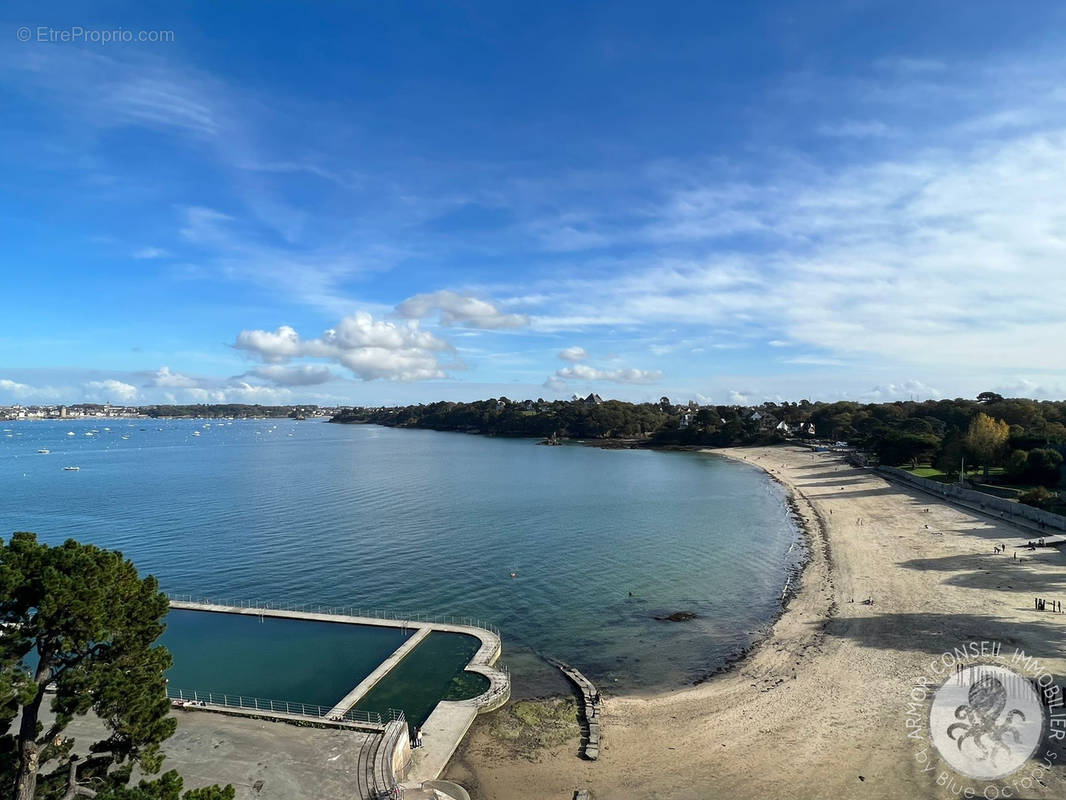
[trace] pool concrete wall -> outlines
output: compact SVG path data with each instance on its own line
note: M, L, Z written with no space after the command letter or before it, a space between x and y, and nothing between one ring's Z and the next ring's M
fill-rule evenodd
M464 670L484 675L489 681L489 689L474 698L457 701L440 701L422 726L423 746L412 751L401 741L392 742L390 759L397 781L402 780L405 765L410 761L410 770L407 776L409 785L438 778L477 715L501 708L510 698L510 675L494 666L502 654L502 641L498 634L486 628L473 625L360 616L330 612L315 612L289 608L267 608L171 599L170 606L175 609L316 621L357 625L415 629L414 633L376 669L340 700L320 721L328 723L356 706L360 700L430 633L435 631L464 634L477 638L481 644ZM255 716L291 721L294 715L257 711ZM230 708L206 706L202 710L232 712ZM382 726L370 725L366 727L382 730Z

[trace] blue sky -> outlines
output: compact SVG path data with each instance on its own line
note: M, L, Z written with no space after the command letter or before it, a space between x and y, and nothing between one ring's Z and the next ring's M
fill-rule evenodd
M1003 3L428 3L95 3L7 4L0 14L0 232L5 280L0 291L0 402L298 402L378 404L490 397L562 397L594 391L609 397L755 403L767 399L888 399L971 396L985 389L1037 397L1066 397L1066 40L1066 5L1033 3L1022 15ZM171 31L168 43L47 41L78 25L84 30Z

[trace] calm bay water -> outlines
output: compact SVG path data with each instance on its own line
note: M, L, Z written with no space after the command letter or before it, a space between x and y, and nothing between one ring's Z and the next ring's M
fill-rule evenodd
M783 582L799 558L798 535L786 512L783 490L759 470L723 459L692 453L605 450L583 446L539 447L534 442L313 421L93 420L3 423L0 443L0 535L28 529L51 544L72 537L122 551L171 593L406 609L478 617L500 626L517 696L555 689L560 681L534 657L542 652L571 662L612 688L632 691L680 684L706 674L761 633L778 608ZM699 618L682 624L654 620L677 610L694 611Z

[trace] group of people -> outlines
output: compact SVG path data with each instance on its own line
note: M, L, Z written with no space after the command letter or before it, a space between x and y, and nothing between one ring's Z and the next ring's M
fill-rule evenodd
M1034 598L1035 610L1044 611L1048 610L1047 607L1049 601L1042 598ZM1050 610L1057 613L1062 613L1062 606L1061 601L1050 600Z
M172 700L172 707L177 708L185 708L196 707L201 708L206 707L205 701L195 700L174 699L176 700Z

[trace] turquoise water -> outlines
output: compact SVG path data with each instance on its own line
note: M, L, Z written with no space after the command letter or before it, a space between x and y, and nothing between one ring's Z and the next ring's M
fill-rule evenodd
M172 610L167 619L167 629L161 640L172 653L174 664L167 675L171 689L187 689L270 699L282 699L332 707L407 639L411 632L398 629L194 611Z
M542 652L568 661L611 688L635 691L692 681L753 641L776 612L785 576L798 559L797 532L788 517L782 489L758 469L716 457L690 453L605 450L583 446L540 447L535 442L310 421L96 420L3 423L11 432L0 437L0 533L29 529L53 544L70 536L121 550L172 593L411 609L484 618L500 626L518 697L562 685L534 656ZM686 624L653 619L681 609L700 615Z

